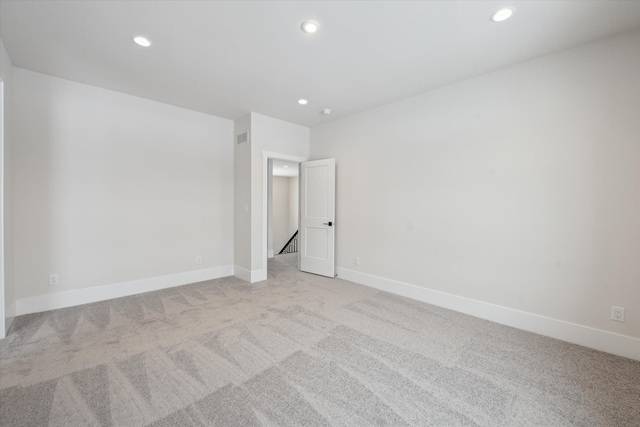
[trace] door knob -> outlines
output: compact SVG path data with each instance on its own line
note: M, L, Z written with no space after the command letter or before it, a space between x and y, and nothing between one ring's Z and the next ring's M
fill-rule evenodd
M325 225L331 226L334 224L330 221L327 223L322 223Z

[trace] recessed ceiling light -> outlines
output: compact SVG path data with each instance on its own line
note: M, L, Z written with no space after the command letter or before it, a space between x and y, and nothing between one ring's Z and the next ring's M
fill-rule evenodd
M290 167L287 165L282 166L285 168L286 168Z
M147 38L140 36L134 36L133 39L134 42L139 45L144 47L148 47L152 44L151 43Z
M491 20L494 22L501 22L506 20L510 18L512 15L514 11L512 8L504 8L499 10L492 15L491 16Z
M323 115L330 115L332 112L332 110L328 108L326 108L321 111Z
M305 99L299 99L298 102L300 105L307 105L308 103L309 102Z
M315 33L319 30L319 26L318 22L311 20L310 20L303 22L303 23L301 27L304 32L309 33Z

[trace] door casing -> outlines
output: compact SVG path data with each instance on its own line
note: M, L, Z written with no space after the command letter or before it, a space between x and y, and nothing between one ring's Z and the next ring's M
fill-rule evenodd
M262 254L262 266L264 278L260 280L266 280L267 276L268 250L268 172L268 160L273 159L291 161L301 163L307 161L309 158L289 155L275 152L263 151L263 165L262 169L263 173L262 180L263 187L262 214L263 231Z

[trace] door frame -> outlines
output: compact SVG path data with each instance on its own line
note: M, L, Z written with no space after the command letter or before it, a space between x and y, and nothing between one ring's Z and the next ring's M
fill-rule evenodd
M0 339L5 338L11 323L7 321L7 310L5 298L5 232L5 220L4 216L5 194L4 188L5 184L4 174L5 140L4 136L6 131L6 124L4 120L6 104L5 103L5 87L3 79L0 76L0 105L0 133Z
M262 262L265 280L267 279L268 271L268 190L268 160L270 159L290 161L301 163L310 160L306 157L302 157L273 152L265 151L263 149L262 153L263 157L262 166L262 190L263 195L262 200L262 226L263 230L262 235ZM298 209L298 215L300 215L300 203Z

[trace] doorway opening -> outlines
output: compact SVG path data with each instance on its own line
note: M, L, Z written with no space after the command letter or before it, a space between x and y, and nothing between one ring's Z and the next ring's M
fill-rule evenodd
M299 210L299 161L287 160L269 157L267 165L267 264L268 271L276 261L298 266L298 232Z

